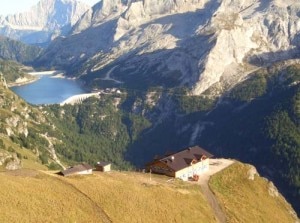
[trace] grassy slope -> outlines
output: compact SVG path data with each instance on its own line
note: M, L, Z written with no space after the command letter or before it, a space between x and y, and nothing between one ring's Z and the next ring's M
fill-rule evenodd
M80 176L68 178L52 175L30 170L24 170L15 172L0 172L0 222L101 222L99 212L100 207L104 210L113 222L187 222L216 222L212 212L202 195L198 186L177 181L167 182L168 178L159 176L153 176L151 183L147 174L142 174L126 172L114 172L107 174L101 173L90 176Z
M182 182L178 180L168 181L168 177L153 175L151 182L148 174L128 172L95 173L90 176L78 176L66 178L47 172L42 172L34 170L24 169L10 172L0 172L0 222L102 222L103 216L101 212L105 213L112 222L132 223L137 222L186 222L190 223L217 222L212 211L205 200L198 185ZM210 185L223 207L229 222L296 222L290 213L290 207L281 196L273 197L268 194L268 182L257 176L253 182L247 179L248 166L237 163L212 177Z
M22 165L23 168L27 169L44 170L48 170L48 168L44 165L41 162L37 156L31 151L27 149L23 149L18 145L13 143L6 138L2 138L0 135L0 139L2 139L7 147L8 147L7 145L14 149L15 153L20 153L23 158L21 159ZM7 152L7 150L0 149L0 152ZM4 165L3 164L0 168L5 169ZM24 158L25 157L27 158Z
M215 222L213 214L211 210L200 191L199 186L183 183L179 181L167 182L169 178L160 176L154 176L151 182L148 174L142 174L127 172L116 172L108 174L99 174L89 177L84 180L79 180L75 178L68 179L68 181L74 185L90 197L93 197L94 201L102 207L111 218L113 222L141 222L145 223L150 222L200 222Z
M285 202L284 198L280 195L277 197L272 197L268 192L268 182L264 179L260 177L256 177L253 181L248 179L248 173L249 167L240 163L236 163L213 176L210 181L210 186L220 202L228 218L229 223L230 222L295 222L295 220L290 213L291 207Z
M27 170L22 171L14 172L0 173L1 182L0 183L0 205L1 209L0 222L102 222L98 220L94 220L100 218L93 202L92 202L74 188L67 185L63 182L53 177L33 171ZM17 174L20 176L13 176Z

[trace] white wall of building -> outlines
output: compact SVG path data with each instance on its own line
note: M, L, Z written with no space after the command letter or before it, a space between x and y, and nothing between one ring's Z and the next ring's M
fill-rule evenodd
M209 169L209 158L206 159L201 161L195 164L193 164L186 168L176 172L175 175L176 178L179 178L185 181L186 181L190 178L188 177L192 177L195 175L200 175L204 172L208 171Z
M92 169L89 170L81 171L76 174L83 175L88 174L92 174Z

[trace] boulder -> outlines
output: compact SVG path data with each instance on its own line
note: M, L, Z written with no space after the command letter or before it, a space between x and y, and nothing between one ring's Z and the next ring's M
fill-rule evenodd
M15 153L14 155L13 153L12 158L10 158L10 161L8 161L5 168L8 170L17 170L22 168L22 163L20 159L19 159Z
M249 165L249 169L247 173L249 181L250 180L254 180L255 179L255 175L258 176L259 176L259 175L255 167L251 165Z

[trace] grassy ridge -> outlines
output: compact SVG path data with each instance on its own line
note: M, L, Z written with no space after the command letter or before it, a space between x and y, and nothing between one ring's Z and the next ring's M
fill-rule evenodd
M105 212L113 222L131 223L136 222L207 222L216 222L213 213L203 197L198 186L184 183L179 181L167 182L168 178L159 176L152 176L151 183L148 175L128 172L114 172L107 174L95 174L91 176L79 176L68 178L63 177L31 170L21 170L16 172L1 172L0 175L0 222L97 222L101 222L102 217L99 211L99 208L105 211Z
M256 176L254 180L249 180L247 173L250 167L240 163L236 163L213 176L210 181L210 186L222 205L228 220L228 222L244 222L242 223L251 222L297 222L290 213L291 209L290 205L288 205L280 194L278 197L270 195L268 191L269 187L268 181L260 177Z
M0 172L0 222L102 222L105 218L115 222L130 223L139 222L148 223L157 222L202 223L217 222L213 212L197 184L186 183L178 180L171 180L167 177L152 174L151 182L149 174L129 172L116 172L104 173L96 172L92 175L86 176L77 176L66 178L52 173L33 170L25 169L11 172ZM291 215L292 209L285 201L282 196L272 196L268 193L269 185L265 179L256 176L254 180L248 180L248 173L249 167L240 163L236 163L213 176L210 181L210 186L220 202L229 222L296 222L295 218Z
M199 186L180 182L180 181L167 182L168 178L161 176L152 176L152 182L149 178L149 175L129 172L115 172L108 174L99 174L80 180L73 178L68 179L69 182L85 193L90 197L93 197L94 201L103 208L110 217L113 222L126 222L130 223L137 222L149 223L154 222L187 222L191 223L208 222L216 222L211 210L200 191Z

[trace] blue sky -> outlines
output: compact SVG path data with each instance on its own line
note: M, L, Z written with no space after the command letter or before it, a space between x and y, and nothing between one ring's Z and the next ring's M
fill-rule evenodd
M14 14L15 13L27 11L32 6L36 5L39 1L40 0L0 0L0 15ZM79 0L86 3L90 5L93 5L99 1L101 0Z

